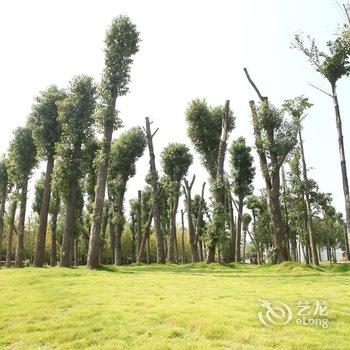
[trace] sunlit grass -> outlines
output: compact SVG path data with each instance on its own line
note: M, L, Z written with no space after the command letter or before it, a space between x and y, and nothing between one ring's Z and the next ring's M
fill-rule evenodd
M120 267L106 266L92 272L82 267L74 269L54 268L35 269L29 268L19 270L0 269L0 348L17 349L79 349L83 348L100 349L306 349L349 349L350 304L350 265L323 266L318 269L291 263L281 265L265 266L203 264L173 265L147 265ZM295 311L298 300L324 300L328 302L329 324L328 329L318 326L300 326L293 322L287 325L266 327L260 324L256 314L263 309L259 304L259 299L266 299L272 302L285 302Z

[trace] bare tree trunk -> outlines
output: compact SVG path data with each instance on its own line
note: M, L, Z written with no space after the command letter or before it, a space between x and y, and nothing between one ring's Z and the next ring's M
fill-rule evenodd
M48 217L50 200L51 192L51 181L54 164L54 158L53 154L48 156L47 163L45 178L43 194L40 212L39 230L38 233L36 250L34 258L33 267L42 267L44 263L45 249L46 237Z
M147 238L147 242L146 255L146 263L149 264L150 264L150 238L148 234Z
M136 260L139 253L142 239L142 216L141 212L142 204L142 193L140 189L138 192L138 196L137 215L137 241L136 256Z
M203 182L202 187L200 201L198 211L198 215L197 217L195 231L196 245L198 245L199 259L201 261L203 261L202 238L200 230L201 228L201 223L203 214L202 214L204 199L204 192L206 184L206 182Z
M236 245L235 243L236 248L235 261L237 262L241 262L241 237L242 225L243 205L243 199L244 198L240 197L238 203L238 211L237 224L236 241Z
M176 217L178 206L179 199L178 197L172 202L171 214L170 231L168 248L167 257L167 261L170 262L177 262L176 258L175 257L175 253L176 233Z
M190 185L187 180L188 179L184 179L184 182L185 186L183 187L185 195L186 200L187 212L188 224L188 228L190 243L191 258L191 262L194 263L198 262L199 258L198 253L198 249L196 243L195 229L194 228L192 214L192 203L191 192L195 178L195 174L192 179Z
M98 258L100 239L104 203L107 178L107 173L110 155L112 135L113 133L113 120L109 120L106 124L104 130L104 134L102 147L101 158L99 165L97 178L93 217L89 242L89 245L87 261L87 267L91 269L98 267ZM114 115L116 98L114 98L110 107L112 112L111 115Z
M143 260L145 247L147 243L150 231L150 229L153 217L153 208L151 208L149 214L147 221L144 225L143 227L142 234L142 238L138 254L137 258L137 262L142 262Z
M309 184L308 180L306 164L304 152L303 142L300 128L298 132L302 163L303 175L303 179L305 184L304 189L304 193L306 205L307 217L307 226L309 235L309 239L311 251L311 256L313 265L318 266L319 262L316 245L313 223L311 207L309 195Z
M109 227L110 245L111 263L114 264L115 264L115 225L111 217L109 220Z
M9 268L11 267L12 249L13 234L14 228L15 217L17 206L17 200L12 200L10 206L10 219L8 231L7 244L6 257L5 266Z
M184 229L184 212L181 208L181 223L182 227L181 240L182 258L182 263L185 263L185 247L184 232L185 234Z
M245 258L246 242L246 231L244 231L243 236L243 245L242 256L241 260L244 262L245 262Z
M51 241L50 262L50 266L54 268L57 264L57 239L56 235L57 227L57 219L60 207L60 200L58 196L57 197L56 202L54 205L54 209L52 214L51 223Z
M342 124L339 105L338 100L336 89L336 84L334 83L330 85L332 85L332 93L334 105L336 120L336 125L338 136L338 141L340 158L341 172L342 176L343 188L345 203L345 216L347 225L347 229L348 239L350 242L350 200L349 187L346 162L344 145L342 128Z
M346 256L348 261L350 261L350 255L349 242L347 234L347 228L345 224L344 227L344 234L345 250Z
M6 190L2 195L1 199L0 212L0 265L1 267L2 255L2 249L3 239L4 221L5 208L6 200Z
M135 227L136 229L135 215L136 214L132 213L131 220L132 238L132 262L133 264L136 260L136 236Z
M27 197L27 191L29 174L25 174L23 179L23 183L21 192L20 201L20 206L19 221L18 232L16 252L15 261L15 266L18 267L23 267L23 261L25 253L24 246L24 242L25 220L26 213Z
M230 239L230 262L231 262L235 261L236 253L236 231L234 217L233 204L232 202L233 200L231 195L230 194L228 199L229 207L229 219Z
M158 129L152 134L150 126L150 122L148 117L145 118L146 124L146 132L149 151L150 159L150 169L151 175L152 195L153 209L154 223L154 227L156 235L157 241L157 263L165 263L165 259L164 244L163 236L161 228L159 207L158 198L158 176L155 163L155 158L153 144L153 138Z

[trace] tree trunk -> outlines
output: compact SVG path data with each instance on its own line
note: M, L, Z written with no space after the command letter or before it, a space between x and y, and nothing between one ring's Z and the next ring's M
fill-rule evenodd
M36 250L33 265L35 267L42 267L44 263L46 237L47 227L49 208L51 192L51 183L52 175L54 164L54 158L53 154L48 156L47 163L45 178L43 194L40 212L39 227Z
M148 234L147 238L147 242L146 255L146 263L149 264L150 264L150 238Z
M23 267L23 260L25 256L24 243L25 220L26 213L27 197L27 193L29 174L25 174L23 178L23 182L20 199L20 206L19 221L18 232L16 252L15 261L15 266L21 268L19 267Z
M136 256L136 260L139 253L142 239L142 211L141 213L142 205L142 193L140 189L138 192L138 197L137 216L137 241Z
M136 260L136 236L135 227L136 229L135 215L136 214L132 213L131 220L132 238L132 262L133 264Z
M13 235L14 227L15 217L17 206L17 200L13 200L11 201L10 210L10 219L8 231L7 244L5 267L9 268L11 267L12 251L12 247Z
M158 198L158 176L155 163L155 158L153 144L153 136L156 135L151 133L149 117L146 117L146 132L149 151L150 159L151 184L152 188L153 215L154 217L154 227L156 235L157 241L157 263L165 263L165 259L164 244L163 236L161 228L159 207Z
M0 213L0 265L1 267L2 255L3 235L4 227L4 217L5 211L6 197L6 193L7 192L3 193L1 198Z
M244 262L245 262L245 258L246 242L246 231L244 231L243 236L243 247L241 260Z
M125 190L126 186L126 182L125 182L120 190L120 192L118 195L116 206L115 211L116 209L116 215L117 219L115 235L115 264L118 265L122 265L123 261L122 262L121 240L122 234L124 227L124 219L123 206Z
M198 245L199 259L201 261L203 261L202 241L202 236L201 238L202 233L200 232L201 226L201 222L203 219L203 214L202 214L204 198L204 192L206 184L206 182L203 182L202 186L201 195L196 223L195 232L196 245Z
M228 201L229 203L229 219L230 239L230 262L234 262L236 257L236 231L234 217L233 204L232 202L233 200L230 194Z
M60 207L60 200L58 196L57 197L56 202L54 206L54 210L53 211L51 221L51 241L50 262L50 266L54 268L57 264L57 238L56 234L57 228L57 219Z
M142 262L143 260L145 247L147 242L148 242L149 232L150 234L150 229L153 217L153 208L151 208L148 217L147 222L144 224L142 232L142 238L141 242L140 247L137 258L137 262Z
M196 239L192 215L192 207L191 190L195 179L194 175L191 182L190 185L186 179L184 179L185 187L184 185L184 190L186 201L187 208L188 228L190 243L191 258L191 262L194 263L198 262L199 258L198 253L198 249L196 243Z
M184 229L184 212L181 208L181 222L182 228L181 237L181 241L182 257L182 263L185 263L185 248Z
M303 179L305 184L304 189L304 195L306 204L307 218L307 226L309 235L309 239L311 251L311 256L313 265L318 266L319 262L316 245L313 223L311 206L309 196L309 186L307 172L305 157L304 152L303 142L301 132L299 128L298 134L301 153L302 165L303 175Z
M109 227L110 243L111 264L115 264L115 225L112 219L113 218L110 218L109 223Z
M236 248L235 261L237 262L241 262L241 237L242 225L243 205L243 197L241 196L239 197L238 210L237 224L236 241L236 245L235 243Z
M178 203L179 199L178 197L172 202L171 214L170 231L168 248L167 261L173 263L177 262L175 255L176 232L176 216L178 207Z
M345 216L347 225L347 229L348 239L350 242L350 201L349 186L347 174L347 170L344 145L343 139L342 124L340 113L340 110L337 95L336 88L336 84L334 83L330 85L332 85L332 92L335 112L336 120L336 125L338 136L338 141L340 158L341 172L342 176L343 188L345 203Z
M113 121L109 120L106 124L104 130L104 136L103 141L101 158L98 171L94 206L93 218L90 236L88 253L87 260L87 267L91 269L98 267L98 261L100 238L105 194L106 183L107 179L107 173L110 155L112 135L113 133ZM111 108L113 113L115 109L115 103L116 99L114 97Z
M102 228L100 244L99 249L99 264L103 264L104 260L104 247L106 238L106 234L109 218L109 204L107 203L104 208L103 217Z

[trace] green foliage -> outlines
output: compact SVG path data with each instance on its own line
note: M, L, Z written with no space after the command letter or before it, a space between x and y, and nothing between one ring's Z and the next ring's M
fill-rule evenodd
M58 112L57 103L65 98L65 94L63 90L58 89L55 85L51 85L45 90L41 92L39 96L37 96L32 107L32 111L29 118L29 124L33 131L33 137L40 157L46 157L54 154L56 143L59 141L61 133L61 127L58 121Z
M189 105L186 111L186 120L188 124L188 135L197 152L200 154L203 164L213 179L216 175L221 132L222 116L224 112L223 106L218 106L214 107L208 106L206 100L194 99ZM234 117L232 112L230 112L228 120L228 134L234 127Z
M253 181L255 173L255 169L253 166L253 158L251 154L251 148L247 146L244 138L240 137L232 143L230 150L230 156L231 174L233 181L233 187L234 193L242 199L251 194L253 189Z
M44 171L36 182L35 186L35 190L34 199L32 205L32 209L35 213L40 214L41 207L44 189L45 175Z
M337 34L337 38L333 41L328 41L327 46L329 53L326 53L320 50L316 44L314 39L307 38L308 40L308 45L306 45L300 35L296 35L292 44L293 47L299 49L308 59L314 68L320 73L333 85L341 78L344 76L349 76L350 72L350 63L349 59L350 55L350 49L349 30L344 30Z
M130 69L133 61L132 56L138 52L139 34L136 29L136 27L127 16L122 15L113 19L112 23L107 31L105 41L105 66L102 77L102 80L98 90L99 100L96 112L96 119L101 126L104 126L108 120L112 120L116 128L120 126L120 122L114 110L115 99L119 96L125 95L128 91L128 84L130 80Z
M245 232L247 231L252 220L251 216L247 213L243 213L242 217L242 221L243 231Z
M4 156L5 155L3 155L0 160L0 200L4 200L5 199L9 189L9 176L6 162L7 162Z
M82 165L83 169L83 173L86 173L85 179L84 188L86 192L89 197L94 197L95 193L95 187L97 179L97 162L98 156L100 149L100 142L94 137L88 139L85 143L83 153L83 163Z
M297 97L289 100L285 100L283 104L282 105L282 109L289 113L293 118L294 123L296 123L300 128L301 126L302 118L306 110L312 107L313 104L309 102L309 99L303 96L299 96Z
M68 186L69 179L74 178L80 179L83 171L83 166L81 150L86 142L87 144L92 137L93 115L95 104L95 87L91 77L84 75L80 75L72 79L69 86L66 98L58 103L58 117L62 130L61 142L57 146L57 151L58 157L54 171L54 184L59 190L64 200L67 196Z
M14 136L9 146L7 162L9 174L11 181L19 187L23 186L23 181L25 181L30 174L31 170L34 168L37 163L36 152L36 147L32 135L32 130L28 127L20 127L14 130Z

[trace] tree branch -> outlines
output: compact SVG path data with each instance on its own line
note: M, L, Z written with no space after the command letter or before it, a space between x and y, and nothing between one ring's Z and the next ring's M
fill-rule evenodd
M249 82L256 92L259 98L262 102L265 101L267 101L267 97L261 95L261 94L257 87L251 78L246 68L244 68L244 71L247 78Z

